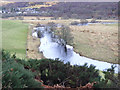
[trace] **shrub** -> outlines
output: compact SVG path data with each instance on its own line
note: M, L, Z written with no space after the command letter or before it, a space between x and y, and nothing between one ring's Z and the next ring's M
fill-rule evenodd
M64 15L63 14L62 19L69 19L68 15Z
M86 64L82 65L84 66L74 65L70 65L70 63L69 62L65 63L64 62L57 59L58 60L45 59L37 60L33 59L25 60L17 59L15 55L12 55L12 56L8 53L4 51L2 51L3 70L3 74L2 78L3 78L2 82L3 86L3 90L5 88L40 88L42 83L35 81L35 77L37 80L41 80L42 79L44 84L47 85L53 86L57 84L67 87L71 87L74 88L87 85L88 83L92 83L96 82L96 85L94 85L95 89L98 88L118 88L120 84L120 82L114 74L114 68L113 66L109 69L108 70L103 72L105 76L103 79L99 74L99 70L97 70L96 71L95 66L91 65L89 66Z
M38 16L35 18L38 20L40 20L40 17Z
M43 36L40 30L38 30L37 33L38 38L41 38Z
M96 23L97 22L96 19L92 19L91 22L92 23Z
M74 87L78 87L78 86L87 84L88 82L99 81L100 76L99 75L98 70L95 70L95 66L92 66L92 64L89 68L87 65L88 64L86 64L82 66L74 65L75 66L70 65L70 63L69 62L65 64L61 61L57 60L45 59L41 59L43 60L31 60L29 61L28 59L29 65L27 63L26 65L33 69L35 69L37 72L38 70L40 74L41 72L41 76L40 76L43 81L45 85L49 85L54 86L56 84L67 86ZM34 64L32 67L33 62Z
M11 56L10 54L5 52L6 51L2 51L2 61L3 59L2 68L3 66L2 71L3 69L2 78L2 83L3 89L6 88L41 88L41 83L36 81L35 82L34 76L35 78L35 73L31 72L31 71L24 68L24 65L21 64L16 62L15 60L15 56L14 58L15 55Z
M40 27L45 26L39 23L35 26L38 27Z
M35 60L31 59L27 61L21 60L17 60L17 62L23 65L24 65L24 67L37 73L37 77L38 75L40 79L41 77L41 81L42 79L45 85L49 85L53 86L57 84L67 86L73 87L77 87L81 85L86 85L88 82L99 81L100 76L99 75L98 70L95 70L95 66L92 66L92 64L89 68L86 64L82 66L76 65L71 66L69 62L65 64L61 61L57 60L46 59L38 60Z
M80 22L82 25L87 24L89 22L85 19L81 19Z
M17 17L20 19L18 20L24 20L24 17L22 16Z
M76 21L73 22L71 22L71 25L78 25L80 23Z
M115 75L114 70L115 66L112 65L111 68L110 68L105 71L103 71L104 75L105 75L103 80L102 78L98 83L99 84L97 84L93 87L98 88L116 88L116 89L120 87L120 78L117 76L120 76L120 73L119 73Z
M56 25L57 24L53 22L49 22L48 21L47 26L51 27L55 27Z

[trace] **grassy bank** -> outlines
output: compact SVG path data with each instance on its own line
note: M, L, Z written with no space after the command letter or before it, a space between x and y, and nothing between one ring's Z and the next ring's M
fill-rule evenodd
M74 47L75 51L83 55L84 56L98 60L100 60L113 63L118 63L118 28L116 24L112 25L108 25L96 24L95 25L83 26L70 26L72 30L72 33L74 37L74 45L75 43Z
M28 32L27 41L27 49L26 47L27 51L26 54L27 52L27 58L36 59L43 59L44 57L42 53L38 51L40 50L38 49L40 45L40 39L36 37L34 37L32 35L32 31L33 29L31 28L36 27L31 25L29 28L30 28Z
M21 21L15 20L2 20L2 48L6 50L12 52L10 53L15 53L16 51L16 56L20 58L25 58L26 56L26 46L27 36L28 28L28 24L22 23Z

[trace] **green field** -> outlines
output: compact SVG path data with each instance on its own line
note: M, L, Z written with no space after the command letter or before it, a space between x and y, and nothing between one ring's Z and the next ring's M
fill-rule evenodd
M11 53L16 53L16 56L20 58L25 58L26 56L26 48L27 36L28 28L28 24L24 23L20 22L22 21L14 20L2 20L2 48L10 52Z

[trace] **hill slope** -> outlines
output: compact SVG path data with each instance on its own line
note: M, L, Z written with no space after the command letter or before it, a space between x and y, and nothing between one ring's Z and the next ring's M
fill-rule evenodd
M28 8L33 9L34 7L34 10L38 12L37 15L45 16L62 17L67 19L68 18L88 18L86 19L90 18L105 19L117 19L118 13L118 3L112 2L65 2L67 3L63 2L50 2L52 3L48 2L36 2L32 3L24 2L17 2L15 3L10 3L6 5L3 5L3 8L6 8L7 10L11 8L11 9L14 8L18 8L16 7L22 8L21 12L22 11L24 11L23 9ZM42 12L44 13L41 13Z

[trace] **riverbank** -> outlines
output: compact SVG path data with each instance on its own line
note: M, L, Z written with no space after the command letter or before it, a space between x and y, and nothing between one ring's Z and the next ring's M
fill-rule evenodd
M44 57L42 53L40 53L38 48L40 45L40 39L32 36L32 32L33 30L31 26L33 25L30 25L29 27L27 39L27 46L26 50L27 58L30 59L28 58L35 59L43 59Z

